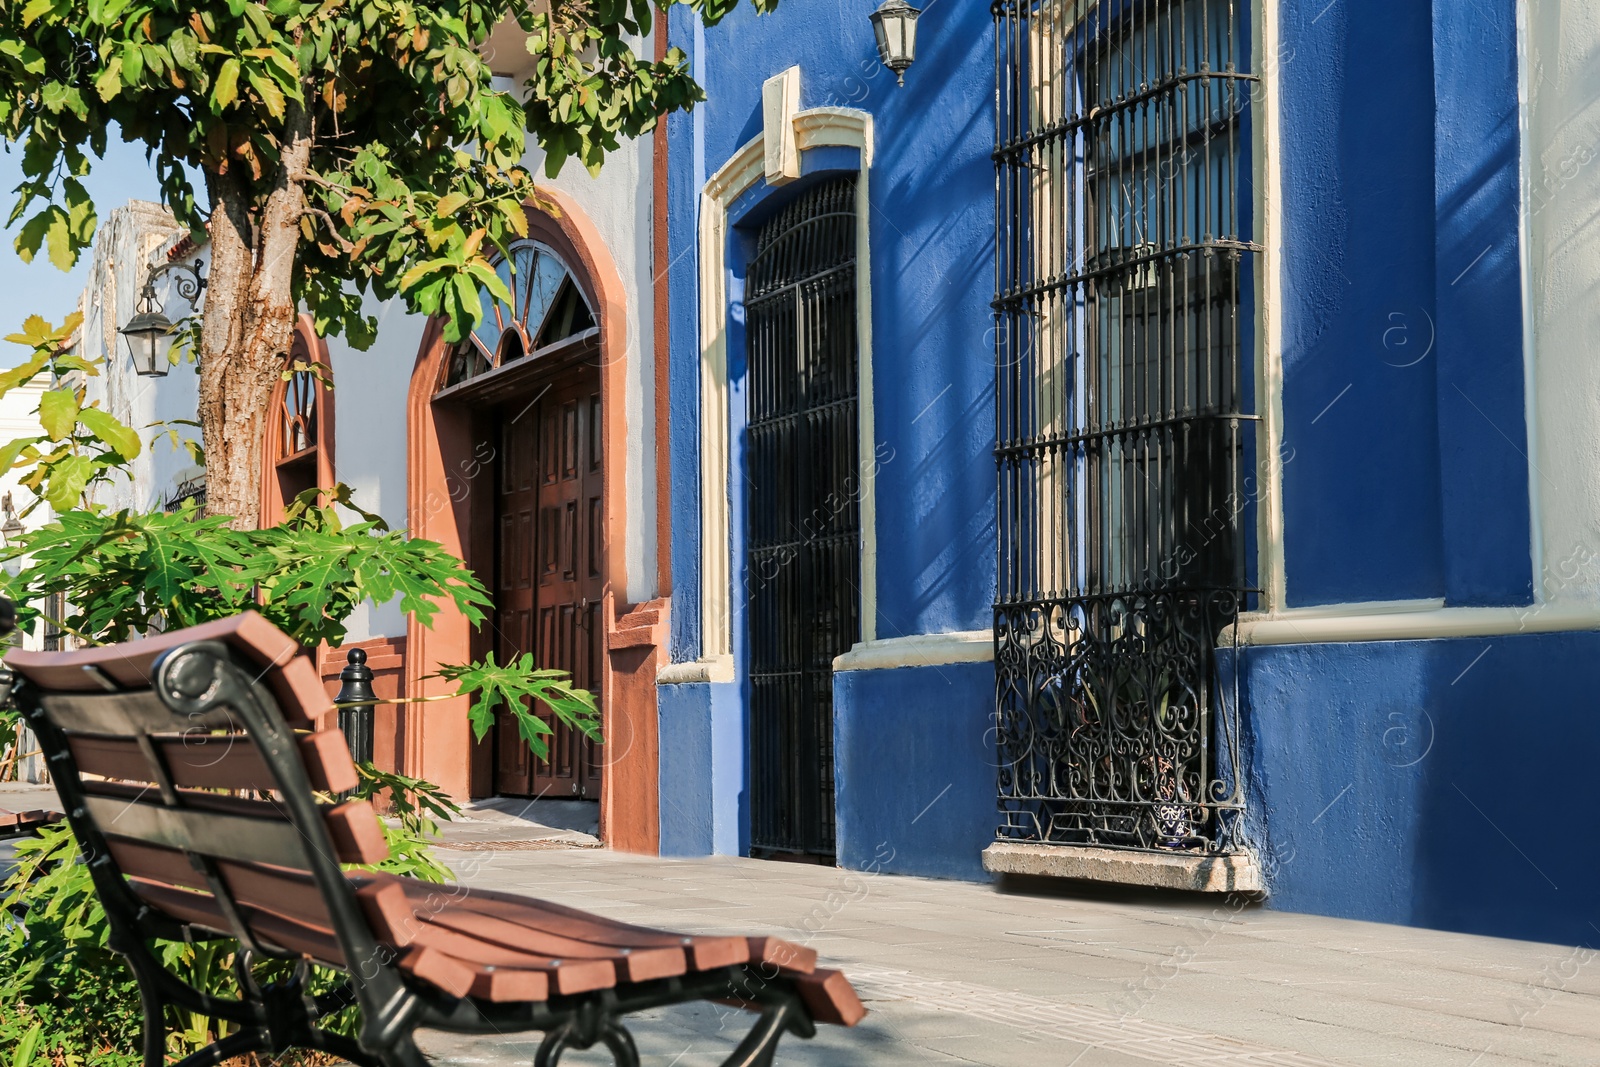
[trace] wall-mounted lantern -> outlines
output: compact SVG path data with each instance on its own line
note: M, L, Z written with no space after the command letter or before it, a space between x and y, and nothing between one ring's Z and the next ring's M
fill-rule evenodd
M155 283L160 275L176 270L187 271L191 278L176 278L175 287L179 296L192 304L206 285L198 259L192 264L177 262L152 267L143 284L133 317L120 331L125 338L137 375L158 378L167 374L170 366L168 356L172 344L174 328L157 301Z
M900 86L904 85L903 72L915 61L916 25L921 10L910 6L905 0L886 0L869 16L874 28L879 55L883 64L896 74Z

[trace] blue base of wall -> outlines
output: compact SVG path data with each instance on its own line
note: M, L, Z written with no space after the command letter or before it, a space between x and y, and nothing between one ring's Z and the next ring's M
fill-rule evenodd
M745 736L737 689L732 683L658 685L659 747L660 853L667 856L740 855L745 838L741 816L744 793Z
M1600 717L1595 708L1600 632L1440 640L1265 647L1244 649L1245 760L1248 770L1251 837L1270 863L1270 907L1288 910L1569 944L1600 945L1600 860L1589 825L1600 746Z
M996 817L995 777L993 728L994 672L991 663L966 663L839 673L835 676L835 745L838 861L841 867L955 879L987 880L980 854L995 838Z
M993 672L990 663L969 663L885 670L841 672L835 676L835 751L838 863L845 868L985 881L980 853L995 838L995 767L983 754L995 750L992 726ZM747 748L744 711L736 683L659 686L661 851L664 856L737 855L748 853Z

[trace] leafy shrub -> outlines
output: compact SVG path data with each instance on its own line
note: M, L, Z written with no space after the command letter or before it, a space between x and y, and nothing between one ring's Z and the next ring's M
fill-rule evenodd
M68 827L62 822L17 845L17 868L0 889L0 1027L0 1050L10 1049L8 1067L131 1067L140 1061L141 1014L137 987L120 957L107 947L110 930L87 868ZM459 813L457 806L434 785L362 764L357 797L371 799L383 794L390 804L393 820L385 825L391 856L371 869L442 883L453 876L431 851L439 830L436 821ZM162 942L159 948L164 965L199 989L224 998L238 996L232 969L236 942L223 939L192 944ZM198 1050L227 1033L223 1022L169 1007L168 1053L177 1058ZM335 973L318 970L314 980L329 988L340 980ZM354 1018L336 1020L331 1028L354 1036ZM263 982L278 964L270 960L259 967Z
M174 513L113 511L92 501L97 487L126 475L144 445L138 434L89 402L82 387L61 383L65 373L98 374L98 364L62 352L76 318L56 328L36 317L13 339L34 349L29 361L0 376L0 395L42 375L52 383L39 405L44 434L0 445L0 471L23 469L23 481L59 511L56 519L0 553L19 568L4 584L25 628L40 617L35 604L60 593L69 606L65 618L50 621L91 644L120 641L150 630L184 627L256 609L303 646L342 642L348 617L365 601L394 601L425 627L443 602L452 602L474 624L482 622L490 597L475 575L440 545L390 530L380 517L360 510L346 487L308 491L290 504L283 525L265 530L236 530L226 517L204 515L192 506ZM18 868L0 889L0 1067L121 1067L139 1062L140 1006L131 973L107 946L110 928L68 828L59 825L18 846ZM565 672L538 669L529 655L503 665L490 656L479 662L444 667L439 674L472 700L468 721L481 741L501 708L511 714L534 756L545 759L550 726L534 710L539 705L592 738L599 735L594 695L574 687ZM453 876L433 853L439 822L460 813L448 796L428 782L361 764L358 795L386 802L389 859L373 868L440 883ZM225 997L238 996L232 971L235 942L219 940L195 944L161 943L166 965L196 988ZM168 1053L181 1057L226 1034L222 1022L169 1009ZM354 1034L353 1007L329 1028ZM0 708L0 731L8 732L16 711ZM316 981L330 988L339 977L320 970ZM262 981L283 962L260 963Z

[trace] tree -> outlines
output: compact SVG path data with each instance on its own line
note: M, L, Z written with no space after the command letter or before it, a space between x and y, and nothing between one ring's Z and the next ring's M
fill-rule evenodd
M677 48L658 61L638 56L629 41L650 31L652 0L554 0L543 13L521 0L0 0L0 134L23 148L24 181L8 224L23 222L15 244L25 260L42 250L65 270L94 239L97 212L81 181L104 150L111 130L147 148L168 203L183 224L210 229L211 267L198 346L201 428L208 469L208 509L245 527L257 525L262 421L301 306L313 314L319 334L342 334L358 349L372 344L377 323L362 312L363 295L400 296L412 312L446 317L446 341L457 341L479 322L482 291L510 300L490 261L527 227L523 204L536 199L532 177L522 166L529 132L544 150L552 177L571 156L594 172L619 141L650 131L661 116L704 98ZM497 87L479 50L494 26L514 18L535 62L523 96ZM663 6L686 3L709 25L721 19L739 0L661 0ZM203 175L204 196L190 184L190 172ZM777 0L751 0L760 11Z

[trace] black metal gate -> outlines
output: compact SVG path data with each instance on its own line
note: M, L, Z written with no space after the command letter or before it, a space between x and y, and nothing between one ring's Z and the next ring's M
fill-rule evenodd
M751 843L753 852L831 856L834 851L834 808L832 660L858 641L860 536L858 469L855 182L837 179L808 191L762 227L748 274L745 304L748 358L748 567L751 700Z
M1157 0L1097 5L1071 0L1001 0L997 5L997 426L999 566L995 624L1001 839L1225 852L1234 846L1242 795L1236 776L1238 705L1216 699L1215 642L1252 593L1249 484L1241 477L1254 457L1253 380L1241 293L1248 289L1259 247L1249 239L1248 121L1257 79L1250 71L1246 0Z

